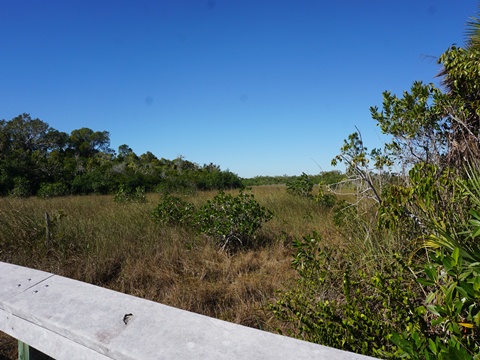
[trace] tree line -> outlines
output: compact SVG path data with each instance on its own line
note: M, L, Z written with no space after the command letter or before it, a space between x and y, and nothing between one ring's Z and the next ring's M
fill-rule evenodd
M285 184L296 181L302 177L302 175L297 176L295 175L281 175L277 176L256 176L252 178L243 179L244 186L278 185L281 184ZM328 171L323 171L318 174L312 175L308 175L310 181L315 184L319 184L332 185L340 182L345 179L345 175L341 171L337 170L332 170Z
M25 113L8 120L0 120L0 195L26 196L37 195L45 197L84 194L106 194L115 192L119 189L134 189L142 186L145 191L187 191L238 188L243 187L241 178L228 170L221 170L219 166L211 163L202 166L187 160L181 156L172 160L157 157L149 151L139 156L126 144L119 146L117 152L110 148L110 135L108 131L95 131L86 127L74 130L70 134L56 130L43 121Z

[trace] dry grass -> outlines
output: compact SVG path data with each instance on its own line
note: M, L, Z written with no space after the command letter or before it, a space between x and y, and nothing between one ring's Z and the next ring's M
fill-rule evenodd
M284 186L262 186L251 189L257 201L275 213L274 218L262 228L260 236L267 240L265 245L253 250L247 250L232 254L221 253L205 238L185 229L161 227L150 220L150 214L159 201L159 195L149 194L147 204L116 204L111 196L91 196L44 199L0 199L0 260L47 271L187 310L249 326L272 331L279 326L265 309L265 305L274 300L276 291L288 287L296 276L290 266L291 256L290 241L316 230L322 232L326 241L338 242L338 235L330 229L330 213L313 202L288 195ZM185 197L185 199L198 205L213 197L216 192L205 192ZM45 236L45 211L52 217L52 239L47 247Z

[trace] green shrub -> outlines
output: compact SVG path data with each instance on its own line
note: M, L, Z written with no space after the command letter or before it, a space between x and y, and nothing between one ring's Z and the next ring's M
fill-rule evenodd
M152 218L157 222L163 225L190 227L200 233L211 237L222 250L230 250L249 247L255 244L257 232L263 224L272 218L272 213L261 206L255 200L253 195L241 192L236 196L221 191L212 199L198 209L192 204L182 200L177 197L166 194L152 213Z
M459 244L467 243L477 240L480 233L480 214L475 211L471 211L470 229L457 234L437 228L437 235L430 235L425 243L425 247L438 249L430 255L430 262L423 267L425 276L417 281L424 286L426 295L425 302L426 313L425 317L428 323L428 331L417 331L410 329L394 335L393 340L401 350L404 357L431 359L480 359L480 252L477 245L473 250ZM458 235L466 239L458 242Z
M241 191L237 196L220 192L199 209L196 216L196 225L200 233L212 236L218 246L224 249L232 249L240 247L248 247L254 244L257 231L261 228L263 224L271 219L273 214L260 205L254 198L253 194L247 194Z
M40 188L37 193L37 196L41 198L47 198L51 197L64 196L69 194L69 190L67 185L63 183L45 183L40 186Z
M21 177L17 177L15 178L14 179L14 188L11 190L10 195L16 197L26 197L31 196L33 192L32 187L32 185L28 178Z
M307 174L303 173L298 177L293 180L286 183L287 192L293 195L302 197L311 198L312 196L313 182Z
M163 225L178 226L194 226L193 221L195 214L195 208L193 204L184 201L177 197L166 194L156 208L152 211L152 218L158 223Z
M349 203L344 200L340 200L333 208L333 222L336 227L354 231L358 226L351 226L351 225L360 221L358 214L358 210L357 207Z
M358 353L382 357L396 357L397 348L390 340L392 334L401 329L424 329L422 312L418 310L417 294L414 281L402 262L393 260L384 267L383 271L375 271L368 275L365 271L350 271L351 264L335 249L322 246L320 235L315 234L293 242L294 252L292 265L299 275L296 287L281 294L280 299L270 307L277 319L291 325L291 335L309 341Z
M325 186L323 182L318 183L318 193L315 195L314 200L319 204L322 206L327 207L332 207L336 205L337 201L337 199L335 195L331 193L325 193Z
M325 207L334 207L336 204L337 200L335 195L331 194L323 194L319 199L318 197L317 202L321 205Z
M144 203L147 201L145 193L145 188L141 186L135 188L134 190L122 184L117 191L114 197L114 201L118 203L132 202L139 203Z

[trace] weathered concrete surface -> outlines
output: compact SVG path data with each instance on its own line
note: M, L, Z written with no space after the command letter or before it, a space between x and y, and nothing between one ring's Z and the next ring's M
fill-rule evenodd
M369 359L367 357L257 330L200 315L62 277L0 262L0 329L57 359L249 359L359 359Z

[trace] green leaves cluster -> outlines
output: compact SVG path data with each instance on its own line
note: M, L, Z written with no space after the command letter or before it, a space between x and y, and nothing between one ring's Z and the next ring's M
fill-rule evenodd
M69 194L69 190L66 184L65 184L61 182L57 182L55 183L43 183L40 187L37 193L37 196L44 199L52 197L65 196Z
M393 163L389 156L385 154L382 150L376 148L369 152L364 143L359 129L354 133L350 134L341 148L341 153L334 158L331 162L332 166L336 166L340 163L344 163L346 167L346 173L348 177L347 182L351 182L356 189L358 199L372 198L379 203L381 202L381 193L384 168L390 168ZM376 170L376 174L372 171Z
M307 174L303 172L300 176L286 183L287 192L295 196L307 198L312 198L313 196L311 193L313 189L313 182Z
M255 200L253 195L242 192L235 196L220 191L215 197L200 208L197 214L197 225L200 232L213 237L218 245L223 249L228 248L239 248L253 246L256 239L256 234L263 224L272 219L273 213L262 206Z
M423 329L421 313L411 275L400 261L391 263L380 272L375 272L370 275L362 271L351 271L349 261L338 264L346 259L335 249L325 246L317 233L293 242L294 250L292 265L298 273L299 277L295 288L282 294L281 298L269 307L277 318L292 325L290 335L325 345L359 353L383 357L395 357L398 349L390 340L394 332L406 328Z
M194 226L195 222L196 209L194 205L179 198L168 194L164 194L160 203L155 208L152 213L152 218L158 223L165 226L183 226L187 227Z
M421 331L409 329L399 334L395 334L392 340L401 349L403 356L420 357L427 359L465 359L480 358L480 337L478 331L480 324L480 262L467 262L461 254L461 249L457 247L451 253L443 249L438 250L432 257L431 263L425 266L425 278L419 278L418 282L426 287L429 291L425 301L427 312L426 318L429 323L428 331Z
M287 192L292 195L295 196L308 199L312 199L322 206L327 207L333 207L336 203L336 196L331 193L325 193L324 189L326 186L322 180L318 184L318 190L317 194L313 195L312 192L314 186L313 179L319 177L312 177L306 174L307 173L302 173L301 176L296 177L287 182L286 183ZM335 183L331 182L329 183L335 186ZM327 181L328 179L332 180L332 177L328 178L327 176Z
M379 224L393 229L398 228L409 229L412 237L418 236L423 233L430 231L436 224L442 224L449 228L456 226L463 221L466 221L465 216L466 210L459 189L455 187L455 183L453 170L447 167L441 169L436 165L421 162L414 165L409 172L408 183L390 184L383 191L383 201L379 209Z
M265 185L284 184L298 180L299 176L292 176L284 175L282 176L257 176L252 178L246 179L242 179L242 181L246 187L261 185ZM323 171L318 174L314 175L308 175L310 179L314 184L318 183L322 183L328 185L333 185L342 181L346 177L343 173L338 170L332 170L330 171Z
M154 210L152 214L153 219L163 225L183 226L193 228L198 232L209 236L221 250L232 250L251 247L257 244L257 233L260 228L273 217L273 213L258 203L252 194L248 194L242 191L236 196L221 191L211 200L197 209L191 204L173 196L165 195L162 201Z
M387 91L383 93L383 107L380 112L377 107L370 107L372 117L377 123L383 133L392 136L392 141L386 145L386 150L389 156L406 165L415 163L420 161L430 163L434 162L438 164L447 149L447 140L448 122L446 118L446 113L442 104L445 98L444 94L432 84L424 84L420 81L415 81L409 92L404 90L403 97L399 98Z
M114 201L117 203L143 203L147 202L145 191L145 187L139 186L134 189L128 188L125 184L121 184L114 197Z

